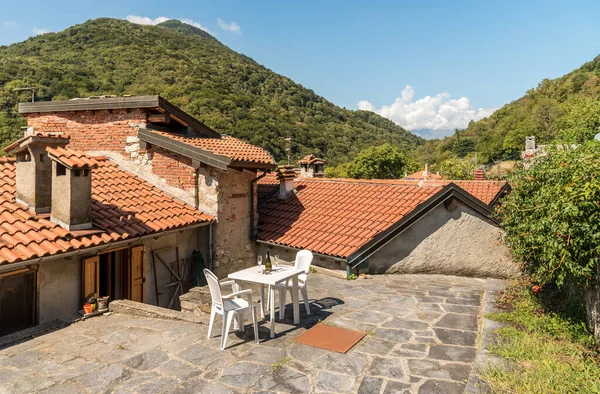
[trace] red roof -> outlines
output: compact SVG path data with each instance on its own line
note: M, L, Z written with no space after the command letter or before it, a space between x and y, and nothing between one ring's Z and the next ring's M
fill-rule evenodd
M315 156L311 154L306 156L302 159L298 161L298 164L302 165L303 164L307 164L307 165L315 163L324 164L328 163L328 161L324 159L318 158Z
M294 180L297 193L283 200L277 199L279 182L274 176L267 176L260 181L258 186L259 206L259 216L258 239L265 241L285 245L296 248L305 248L317 253L346 258L359 249L375 236L397 222L452 181L421 182L402 180L370 180L303 178ZM488 205L502 189L505 183L492 181L455 181L453 182Z
M61 147L51 148L53 147L47 147L46 150L51 158L57 161L65 166L69 168L95 168L98 166L98 162L93 158L88 156L82 152L70 149L66 149Z
M212 216L201 212L183 203L138 177L122 169L105 158L95 157L99 167L92 172L92 215L94 228L104 231L92 231L70 232L53 222L45 215L37 215L22 205L15 202L15 160L10 158L0 158L0 265L106 244L112 242L168 230L214 220Z
M236 161L275 165L275 162L268 152L262 148L245 142L230 136L223 136L220 138L192 137L178 134L152 130L152 132L184 143L210 152L219 155L227 157L231 160Z

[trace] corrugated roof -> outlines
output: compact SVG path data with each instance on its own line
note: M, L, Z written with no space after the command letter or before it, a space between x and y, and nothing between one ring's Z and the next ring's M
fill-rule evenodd
M92 215L94 227L105 231L77 236L78 233L71 233L47 218L39 216L15 201L15 160L10 158L0 158L0 265L106 244L117 241L214 220L212 216L201 212L185 204L138 177L122 169L105 158L96 158L99 167L92 172Z
M452 182L485 203L489 205L503 188L506 183L491 181L441 181L373 180L302 178L294 180L297 193L283 200L277 198L279 181L272 174L259 181L258 189L259 205L258 239L297 248L305 248L317 253L343 258L348 257L380 233L401 219L444 187Z

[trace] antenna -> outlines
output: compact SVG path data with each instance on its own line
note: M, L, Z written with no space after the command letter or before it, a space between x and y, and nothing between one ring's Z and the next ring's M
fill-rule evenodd
M285 137L286 144L287 142L285 150L287 153L287 157L288 163L286 164L290 165L290 156L291 152L292 138L290 137L286 138Z
M24 87L22 88L15 88L11 90L16 91L24 91L28 90L31 91L32 97L31 102L35 102L35 87Z

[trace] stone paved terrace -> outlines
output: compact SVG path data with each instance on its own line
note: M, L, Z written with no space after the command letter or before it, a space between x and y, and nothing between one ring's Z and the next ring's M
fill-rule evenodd
M277 338L268 339L268 325L263 322L260 329L261 344L254 344L249 324L244 334L231 333L226 351L219 351L220 320L215 328L215 337L206 340L207 326L183 322L141 318L116 314L89 319L10 347L0 350L0 393L153 393L262 393L285 392L301 393L318 392L353 393L463 393L477 352L478 326L486 280L443 276L377 276L371 279L348 281L320 274L311 274L308 282L314 315L307 316L302 305L301 327L291 325L292 314L289 305L284 322L277 321ZM365 331L367 336L345 355L294 343L293 339L319 320L325 323Z

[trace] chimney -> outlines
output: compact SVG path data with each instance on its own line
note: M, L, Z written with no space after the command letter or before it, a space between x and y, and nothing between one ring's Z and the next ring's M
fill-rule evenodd
M51 220L70 231L92 229L91 207L92 203L91 194L92 169L98 166L97 161L80 152L60 147L53 148L47 147L48 155L52 162L52 185Z
M294 192L294 180L296 176L293 165L285 165L278 168L277 177L280 181L279 196L280 199L284 199Z
M481 169L474 171L474 179L477 180L484 180L485 178L485 171Z
M69 139L64 137L47 134L35 134L26 136L5 148L4 151L8 154L15 154L16 158L16 202L26 205L32 210L37 213L47 213L51 211L52 188L51 176L52 166L46 151L46 147L64 147L69 143Z
M298 162L301 168L301 172L300 176L310 178L317 177L322 178L324 174L324 165L327 164L327 160L319 158L313 155L308 155Z
M426 180L427 179L428 171L428 163L425 163L425 170L423 172L423 176Z
M533 136L528 136L527 138L526 136L525 147L525 151L535 151L536 149L535 137Z

